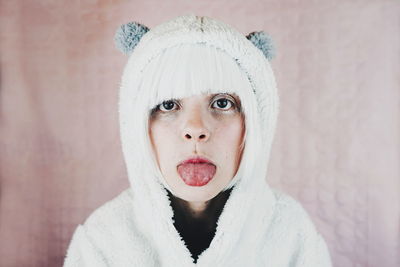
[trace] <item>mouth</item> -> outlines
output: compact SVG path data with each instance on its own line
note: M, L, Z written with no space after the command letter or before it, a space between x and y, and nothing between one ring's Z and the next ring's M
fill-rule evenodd
M206 163L216 165L213 162L204 157L198 156L194 156L192 157L191 157L179 163L178 166L182 164L191 163Z
M177 166L177 170L181 179L189 186L194 186L198 187L203 186L207 184L212 180L215 175L216 171L216 165L212 163L212 162L205 158L199 157L192 157L182 162Z

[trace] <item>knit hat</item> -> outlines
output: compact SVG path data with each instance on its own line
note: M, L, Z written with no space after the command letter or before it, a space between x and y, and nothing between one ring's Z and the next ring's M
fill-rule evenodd
M221 89L203 85L204 79L199 79L194 82L180 86L183 90L175 90L174 86L166 87L161 85L180 82L182 79L174 79L175 72L170 70L181 68L180 72L194 68L190 76L196 77L196 63L163 66L164 62L179 58L180 53L194 49L202 55L217 58L220 66L211 63L209 67L222 72L229 67L235 73L226 76L224 80L229 83L223 90L234 92L240 97L245 117L245 145L241 162L238 170L231 182L224 190L234 187L218 223L240 226L245 215L235 220L235 211L245 212L259 200L259 194L267 199L268 205L274 204L272 194L266 182L267 167L278 114L279 101L273 72L269 61L276 55L270 36L263 32L253 32L245 36L232 27L220 21L204 16L190 14L177 17L151 29L137 22L131 22L121 26L115 36L117 47L129 56L121 81L119 100L119 112L121 141L129 178L134 196L139 199L135 204L143 213L138 216L143 219L142 227L161 227L171 234L177 234L167 222L174 216L165 188L170 190L158 167L151 148L148 132L149 123L149 110L161 102L173 98L180 98L203 92L217 92ZM222 242L234 242L234 234ZM240 86L234 83L229 84L231 79L240 81ZM170 78L168 82L162 81L165 77ZM211 70L204 78L213 74ZM163 75L159 72L168 72L168 75ZM195 61L201 64L201 55L199 60ZM161 218L155 221L150 218ZM219 77L213 77L214 81Z

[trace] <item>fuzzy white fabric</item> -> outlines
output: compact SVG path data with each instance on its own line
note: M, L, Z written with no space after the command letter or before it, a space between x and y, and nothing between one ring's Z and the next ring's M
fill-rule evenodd
M264 194L259 196L259 201L248 213L243 212L247 218L239 231L233 224L218 225L219 237L213 240L210 247L201 254L196 264L192 263L190 252L186 247L177 232L170 233L170 229L160 229L152 233L140 232L134 216L135 212L132 204L135 200L132 190L127 189L114 199L95 211L87 220L84 225L79 225L73 236L65 262L65 267L82 266L172 266L233 266L306 267L326 267L331 266L330 257L324 240L316 231L308 215L297 201L277 190L273 189L271 196ZM228 242L229 236L235 236L235 243ZM148 240L147 235L156 236L155 240ZM238 210L236 216L242 216ZM272 204L267 207L268 202ZM227 213L227 209L222 212Z
M78 226L72 238L64 263L64 267L83 266L242 266L298 267L331 266L331 261L325 241L315 228L304 208L290 196L268 186L266 179L269 155L276 125L279 104L274 75L268 61L260 50L235 29L219 21L209 18L186 15L162 24L152 29L143 36L131 55L125 68L120 89L120 125L122 146L131 187L93 212L83 224ZM245 92L236 92L241 99L251 99L244 103L247 135L246 144L240 167L230 186L234 186L230 196L218 220L216 232L211 244L199 257L195 265L188 249L173 224L173 211L165 189L167 186L156 165L146 133L149 108L157 104L160 99L146 98L147 94L140 89L140 76L148 63L165 49L174 47L181 44L196 44L216 47L234 59L249 79L252 90ZM183 97L188 95L182 94L177 97Z

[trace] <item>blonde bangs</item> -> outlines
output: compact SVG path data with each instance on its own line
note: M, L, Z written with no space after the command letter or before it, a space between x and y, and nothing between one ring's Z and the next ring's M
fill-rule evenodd
M180 99L191 96L201 94L234 93L240 96L242 92L251 91L251 86L246 75L240 69L238 64L229 56L223 51L215 47L196 44L183 44L165 50L151 61L144 70L140 86L140 90L145 90L148 95L148 109L151 109L164 101L172 99Z

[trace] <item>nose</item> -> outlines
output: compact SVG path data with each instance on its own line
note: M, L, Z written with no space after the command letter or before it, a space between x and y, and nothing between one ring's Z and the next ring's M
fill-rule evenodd
M197 142L205 142L209 139L210 135L210 132L206 127L200 111L194 111L189 115L185 122L182 135L185 140L193 140Z

